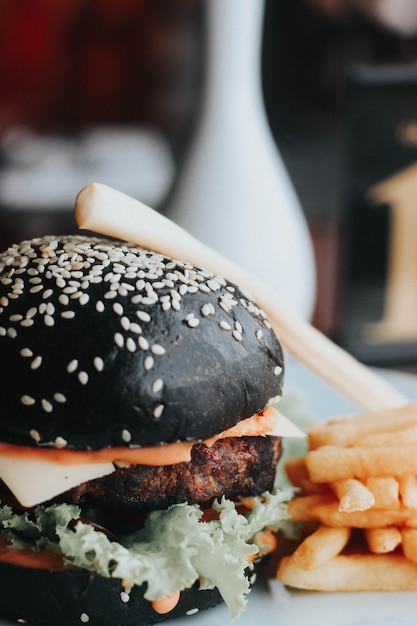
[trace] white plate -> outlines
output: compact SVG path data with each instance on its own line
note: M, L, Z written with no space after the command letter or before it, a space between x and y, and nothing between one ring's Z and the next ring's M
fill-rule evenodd
M247 609L237 622L236 626L325 626L416 626L417 622L416 612L417 594L412 592L362 593L328 593L289 591L277 581L259 581L249 596ZM302 366L290 360L287 364L287 371L285 387L289 390L293 388L303 391L308 410L324 420L333 415L351 413L355 411L356 407ZM227 608L223 605L202 613L168 622L174 626L226 626L231 623ZM417 400L417 377L393 371L377 370L381 375L388 380L411 400ZM9 626L10 622L0 621L0 626Z
M257 584L248 598L248 608L237 622L237 626L317 626L416 626L417 594L412 592L330 593L290 591L277 581L262 582ZM303 390L308 408L317 416L324 420L333 415L351 413L357 410L355 406L298 363L288 362L285 388L295 388ZM174 620L175 626L224 626L231 623L227 609L223 605L204 613L184 619ZM417 399L417 377L393 371L377 370L380 374L395 386L410 399Z

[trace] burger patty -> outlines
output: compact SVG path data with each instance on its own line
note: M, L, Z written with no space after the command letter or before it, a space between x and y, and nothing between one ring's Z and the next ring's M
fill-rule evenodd
M127 467L119 467L110 475L81 484L62 495L59 499L68 503L130 511L145 511L165 508L170 505L184 502L193 503L204 503L223 495L227 497L257 495L272 488L275 477L275 470L281 451L281 441L280 437L249 437L226 438L209 447L203 443L194 444L191 453L191 461L167 466L132 465Z

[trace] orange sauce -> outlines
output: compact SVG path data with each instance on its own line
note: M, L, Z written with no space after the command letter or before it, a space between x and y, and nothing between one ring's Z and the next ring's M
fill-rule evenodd
M0 562L10 564L16 566L37 569L41 569L53 571L63 571L68 568L64 563L62 557L58 554L49 550L45 550L38 552L34 552L27 550L22 550L10 548L5 539L0 537Z
M155 465L159 466L170 465L183 462L189 462L191 458L191 449L196 442L175 442L173 443L134 448L122 447L110 447L92 451L74 451L67 449L17 446L5 443L0 443L0 454L28 460L48 461L53 463L72 464L118 462L129 464ZM210 447L217 441L226 437L257 436L268 434L275 425L277 413L271 406L263 411L239 422L234 426L203 442Z
M275 535L270 529L265 529L257 534L257 541L261 548L260 555L269 554L277 549L277 539ZM254 561L259 555L259 553L255 553L247 556L248 563Z
M179 601L180 596L180 592L178 591L171 596L152 601L151 604L156 613L162 614L166 614L175 608Z

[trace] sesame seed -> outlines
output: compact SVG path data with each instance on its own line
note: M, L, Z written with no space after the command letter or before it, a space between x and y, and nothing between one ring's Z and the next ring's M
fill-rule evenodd
M61 313L61 317L65 319L71 319L75 318L75 311L71 310L66 310L68 311L64 311Z
M79 382L83 385L85 385L88 383L89 377L86 371L80 371L78 374L78 378Z
M102 312L105 310L105 307L102 301L100 299L96 304L96 308L97 312L101 313Z
M231 306L225 300L221 300L219 303L220 308L227 313L231 310Z
M76 359L72 359L67 366L67 371L68 373L72 373L75 372L78 366L78 360Z
M11 338L16 338L17 336L17 332L15 328L13 328L11 327L7 329L7 335Z
M142 298L142 304L147 305L154 305L157 300L156 295L155 297L151 296L146 296Z
M44 322L46 326L50 327L54 326L55 322L54 318L50 315L45 315L44 318Z
M7 332L5 328L4 327L0 327L0 336L6 336Z
M41 283L40 285L36 285L29 290L30 292L30 293L34 294L38 293L38 292L43 290L43 286Z
M144 360L144 368L147 372L148 371L152 368L154 364L154 360L152 356L148 355Z
M124 311L123 307L119 302L115 302L113 305L113 311L118 315L123 315L123 311Z
M220 328L224 329L222 330L227 330L227 331L231 330L231 327L229 323L224 320L221 320L219 323Z
M219 290L221 287L221 286L217 280L213 278L214 279L209 279L206 284L212 292L213 291Z
M96 369L96 370L100 372L103 371L104 367L104 362L102 358L100 357L95 357L93 362Z
M122 602L126 603L129 602L130 598L129 594L124 591L123 590L120 594L120 598Z
M160 379L156 379L152 384L152 391L153 393L157 393L161 391L163 388L163 380L159 378Z
M68 444L68 443L63 437L59 436L55 439L54 444L54 446L59 449L61 449L67 446Z
M232 337L233 336L235 340L240 341L242 341L242 336L240 332L236 330L235 329L232 333Z
M275 376L279 376L280 375L282 371L282 367L278 366L275 366L273 370L273 372Z
M20 352L21 356L26 357L32 357L33 355L33 353L31 349L29 348L23 348Z
M194 608L192 609L191 609L187 611L186 610L186 615L193 615L199 612L199 609L198 608Z
M136 322L131 322L130 325L129 330L134 333L137 334L141 334L142 330L139 324L135 323Z
M32 370L38 369L40 366L42 362L42 357L39 355L38 355L32 361L30 366Z
M10 319L11 322L18 322L22 320L23 318L24 317L20 314L13 314L15 315L11 315L9 319Z
M131 441L131 434L129 430L124 429L122 432L121 437L122 435L122 440L128 443L129 442Z
M49 413L52 412L53 408L53 406L51 402L46 399L42 399L41 401L41 405L44 411Z
M198 326L200 322L198 318L194 317L193 317L187 320L188 327L194 328Z
M79 299L79 301L80 305L84 305L88 303L90 298L89 294L85 293L82 293Z
M211 310L208 304L209 303L205 303L201 308L201 314L206 317L207 315L208 317L211 313Z
M262 338L263 334L262 330L260 329L258 329L255 334L256 338L256 339L260 340Z
M35 441L39 443L41 439L40 435L38 431L34 429L31 429L29 433L31 437Z
M59 403L64 403L66 402L66 398L64 394L58 392L54 394L54 400Z
M134 340L130 337L126 340L126 346L127 350L131 352L135 352L136 348L136 344Z
M162 345L158 344L153 344L151 347L151 351L154 355L159 356L161 356L165 354L166 352L165 348Z
M67 295L63 294L61 294L58 299L61 305L62 304L63 306L67 306L69 302L69 299Z
M123 348L124 344L124 338L122 334L118 332L117 331L114 335L114 341L116 345L120 348Z
M162 414L164 409L164 405L163 404L159 404L154 408L153 413L154 418L158 419L160 418Z
M21 403L26 406L30 406L34 404L35 404L35 399L32 397L28 395L23 395L21 398Z
M144 335L140 335L138 338L138 343L139 347L143 350L148 350L149 348L149 344L148 340L144 339L146 338L142 336Z
M129 318L125 316L123 316L120 321L120 323L123 329L126 331L130 330L131 323L130 322Z
M42 295L43 299L47 299L52 296L53 292L53 290L51 289L46 289Z

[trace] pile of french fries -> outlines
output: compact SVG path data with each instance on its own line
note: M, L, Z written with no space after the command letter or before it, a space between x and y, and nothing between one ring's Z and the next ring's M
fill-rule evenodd
M308 434L309 449L305 457L290 459L286 465L287 476L295 487L296 495L287 505L291 520L300 523L301 537L294 551L280 559L276 575L284 584L294 588L325 591L394 590L417 589L417 403L410 403L401 408L332 419L325 424L312 426Z

